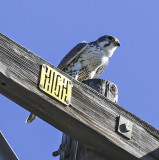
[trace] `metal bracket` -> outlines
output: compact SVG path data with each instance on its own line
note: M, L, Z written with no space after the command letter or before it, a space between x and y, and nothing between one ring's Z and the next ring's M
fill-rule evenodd
M129 139L131 139L133 126L133 123L122 116L119 117L118 132Z

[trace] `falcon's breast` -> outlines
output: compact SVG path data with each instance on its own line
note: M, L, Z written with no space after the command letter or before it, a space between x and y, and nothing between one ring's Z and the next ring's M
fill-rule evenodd
M104 70L108 64L108 58L105 54L105 53L99 46L91 44L88 44L86 48L77 56L76 56L71 60L69 64L68 64L63 67L63 71L65 72L76 79L80 81L86 80L88 79L97 78Z

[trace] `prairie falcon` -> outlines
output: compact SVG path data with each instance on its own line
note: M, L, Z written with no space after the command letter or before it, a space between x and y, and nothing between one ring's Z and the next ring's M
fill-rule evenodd
M107 67L109 59L113 54L117 47L120 46L120 43L116 37L106 35L99 38L95 41L88 43L84 42L80 43L73 48L62 60L58 66L58 68L65 72L76 79L76 80L81 81L89 79L94 79L98 77L104 70ZM33 121L36 117L32 112L26 121L26 123L29 123Z

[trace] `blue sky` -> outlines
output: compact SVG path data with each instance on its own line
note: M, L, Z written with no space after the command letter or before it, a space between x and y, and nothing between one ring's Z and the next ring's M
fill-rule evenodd
M139 117L150 124L159 129L158 115L159 111L158 99L159 81L159 53L158 49L159 43L159 22L158 18L159 12L159 0L150 1L146 0L135 0L131 1L123 0L122 1L114 0L110 1L106 0L82 0L78 1L72 0L65 1L59 0L60 1L48 0L43 1L35 0L16 0L12 1L7 0L1 1L0 12L0 32L4 34L15 41L39 56L48 61L56 67L62 58L78 43L84 40L91 42L104 35L112 35L118 38L121 43L121 47L117 49L115 53L110 60L108 67L100 77L100 78L109 80L117 85L119 90L119 100L118 104ZM59 159L52 157L52 152L58 149L61 142L61 137L62 133L39 118L33 123L28 125L24 123L29 113L29 112L0 94L0 129L11 145L20 160L44 160Z

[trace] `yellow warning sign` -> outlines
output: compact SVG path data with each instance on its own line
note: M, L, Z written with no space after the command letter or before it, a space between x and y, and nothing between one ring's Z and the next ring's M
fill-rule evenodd
M42 65L41 74L39 88L46 93L63 103L63 104L68 105L70 104L72 92L72 82L67 78L60 73L55 70L47 65L44 64Z

